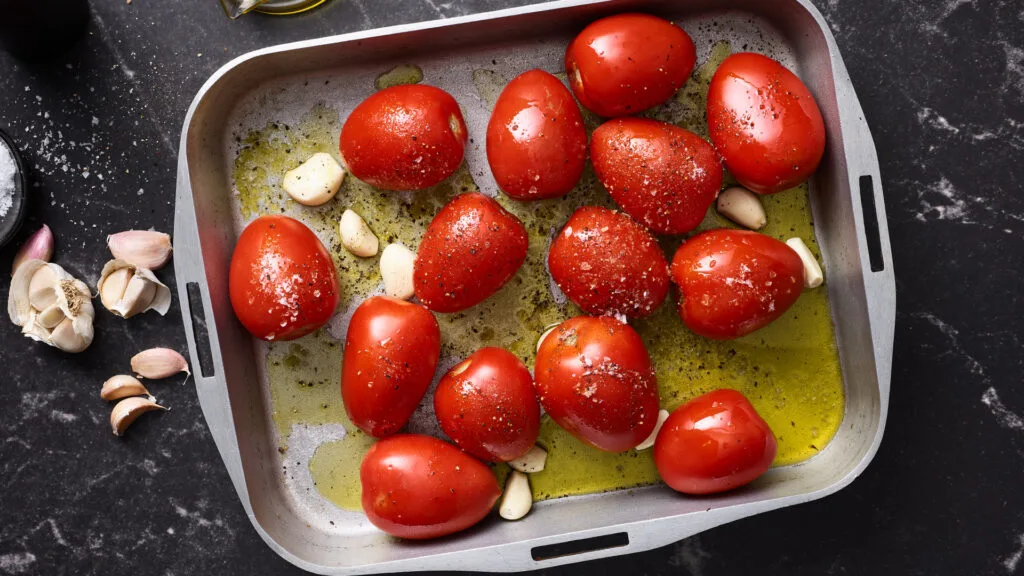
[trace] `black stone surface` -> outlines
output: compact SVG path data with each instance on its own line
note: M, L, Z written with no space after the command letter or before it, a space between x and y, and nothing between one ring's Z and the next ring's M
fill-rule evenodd
M848 488L823 500L734 523L649 553L548 570L546 574L604 573L613 574L1024 574L1024 412L1021 289L1024 285L1024 7L1020 0L822 0L816 2L833 29L871 126L881 164L898 285L898 310L889 422L881 450L865 474ZM0 323L0 574L283 574L299 572L263 545L243 513L201 415L191 383L176 379L152 385L174 411L141 419L124 441L109 435L108 406L97 398L97 386L136 351L156 344L185 349L177 301L165 319L149 313L126 323L99 309L96 341L87 353L70 356L23 338L9 321ZM54 259L92 286L106 257L103 247L107 232L130 228L172 229L176 154L182 118L195 92L212 72L237 54L280 42L505 7L514 1L336 0L305 16L286 19L251 16L229 23L215 1L94 0L88 34L70 54L49 65L26 64L0 52L0 127L16 138L31 172L31 208L21 239L45 221L59 239ZM0 274L6 274L15 251L12 245L0 252ZM172 285L174 272L167 267L159 276Z

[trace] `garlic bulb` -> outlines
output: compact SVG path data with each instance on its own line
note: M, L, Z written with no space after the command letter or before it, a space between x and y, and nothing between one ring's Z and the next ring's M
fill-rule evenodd
M163 316L168 311L171 301L171 294L169 288L158 280L149 269L139 267L124 260L116 259L107 262L103 269L97 286L103 306L113 313L126 319L153 309Z
M22 327L22 332L25 336L69 352L81 352L91 344L94 334L93 326L94 312L89 288L85 283L74 278L60 266L37 259L30 259L19 265L12 280L8 301L8 313L13 323Z

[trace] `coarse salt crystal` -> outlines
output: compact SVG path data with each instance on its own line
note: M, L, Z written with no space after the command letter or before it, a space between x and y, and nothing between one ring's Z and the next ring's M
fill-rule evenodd
M12 153L4 142L0 140L0 218L4 218L12 207L14 202L14 195L16 188L17 165Z

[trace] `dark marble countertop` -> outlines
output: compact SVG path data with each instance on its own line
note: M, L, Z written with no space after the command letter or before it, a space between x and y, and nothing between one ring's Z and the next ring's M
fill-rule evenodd
M849 487L825 499L726 525L655 551L544 571L551 574L590 572L624 574L1024 574L1024 353L1024 304L1024 5L1018 0L816 0L837 38L874 136L880 162L897 278L898 308L889 419L881 449L867 471ZM107 405L96 398L97 387L118 365L127 370L127 352L159 345L185 350L177 302L165 318L146 314L127 323L101 311L97 315L98 340L86 354L67 355L23 338L9 321L0 324L0 574L278 574L299 572L264 546L243 512L201 415L193 387L178 380L153 385L174 411L138 421L125 441L109 435ZM45 221L58 237L56 260L93 286L105 258L106 233L128 228L172 230L177 145L184 113L203 80L235 55L280 42L494 9L522 2L442 0L333 0L306 16L281 19L251 15L233 23L224 18L217 2L94 1L87 35L72 53L48 65L23 63L0 51L0 128L15 136L31 172L31 212L19 240ZM0 270L8 271L15 247L0 250ZM159 274L172 284L170 266Z

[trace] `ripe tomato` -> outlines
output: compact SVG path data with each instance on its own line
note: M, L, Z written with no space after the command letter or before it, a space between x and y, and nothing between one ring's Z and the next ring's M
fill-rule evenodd
M443 536L466 529L486 517L502 492L496 478L487 466L451 445L436 438L422 435L402 434L383 439L375 443L364 456L360 470L362 506L369 519L376 527L393 536L410 539L425 539Z
M236 316L253 336L267 341L296 339L323 326L333 314L337 305L339 291L336 271L329 254L315 234L297 220L280 214L259 217L244 229L237 242L231 259L229 275L229 295Z
M643 317L653 312L665 299L669 286L668 264L658 243L651 233L623 213L592 206L580 208L573 213L562 230L552 241L548 256L548 265L552 278L567 296L589 314L620 313L630 317Z
M678 310L683 322L694 332L710 339L732 339L754 332L782 316L797 300L803 288L803 267L799 256L786 244L768 236L750 231L716 229L699 234L684 242L677 251L671 265L671 274L681 293Z
M707 494L730 490L749 483L767 471L775 457L777 445L772 431L743 394L731 389L719 389L691 400L673 412L660 429L654 445L654 461L661 477L674 490L689 494Z
M813 96L799 78L776 61L755 53L738 53L730 56L720 65L710 83L707 100L707 118L711 140L729 170L741 184L753 191L763 194L772 194L801 184L815 171L823 155L825 144L825 130L821 114Z
M656 377L642 340L632 328L612 317L578 316L563 322L544 338L537 353L535 364L535 385L542 407L553 420L583 442L601 450L619 452L635 447L650 435L656 423L659 406Z
M581 113L568 89L554 76L544 71L535 69L526 72L513 79L504 89L498 99L488 125L486 147L488 162L496 181L505 194L519 200L533 200L559 197L565 195L578 183L584 167L587 145L587 137Z
M441 380L434 394L434 406L437 419L445 433L461 448L472 455L487 461L505 462L522 456L535 444L539 430L540 408L535 395L532 376L526 366L514 355L502 348L488 347L479 350L449 371Z
M340 152L346 166L353 175L375 187L390 190L416 190L436 185L454 173L461 164L467 139L467 129L456 100L445 91L431 86L414 84L393 86L375 93L358 105L347 118L340 134Z
M430 309L437 312L457 312L477 304L496 292L513 277L526 258L528 246L527 232L520 221L491 198L479 193L468 193L456 197L439 211L424 234L419 247L414 268L414 288L416 296Z
M630 117L611 120L597 128L593 134L590 149L595 173L615 201L626 212L655 232L663 234L677 234L690 231L700 224L722 185L722 167L717 155L710 145L695 134L674 125L643 118Z
M648 14L628 13L604 18L589 24L570 44L565 55L565 66L575 97L588 109L601 116L612 117L636 114L667 101L686 81L694 67L696 56L694 44L686 32L670 22Z
M437 322L433 315L422 306L387 296L375 296L364 301L353 314L347 333L342 367L341 392L347 414L355 425L371 436L380 437L395 433L404 426L421 401L433 378L440 351L440 334Z

